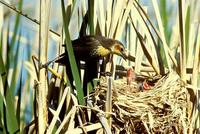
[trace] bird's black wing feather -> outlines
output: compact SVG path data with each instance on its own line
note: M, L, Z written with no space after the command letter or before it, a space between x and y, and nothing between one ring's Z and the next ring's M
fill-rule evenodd
M95 52L97 48L100 44L100 41L95 38L97 37L91 36L87 36L80 38L76 40L72 41L72 43L75 55L77 56L75 57L81 60L87 60L87 59L96 57L99 55L95 55Z

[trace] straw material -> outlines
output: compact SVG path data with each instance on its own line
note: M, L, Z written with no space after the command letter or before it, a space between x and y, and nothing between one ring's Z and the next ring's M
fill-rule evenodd
M126 85L126 81L118 80L114 81L113 89L112 108L112 133L155 133L159 132L164 133L187 133L190 122L188 118L188 111L191 109L188 109L189 95L186 88L184 82L180 78L175 72L171 72L165 76L160 79L150 90L146 90L142 92L138 90L138 84L134 82L130 85ZM100 109L104 109L105 99L105 93L107 89L107 84L101 79L101 86L97 89L95 93L95 97L97 101L97 104Z

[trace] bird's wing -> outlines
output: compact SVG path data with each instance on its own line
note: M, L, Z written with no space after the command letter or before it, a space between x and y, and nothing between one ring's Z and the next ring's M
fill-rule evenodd
M85 36L87 37L83 37L76 40L72 41L72 43L74 50L75 54L77 57L77 58L85 60L83 59L93 58L91 57L95 57L98 55L95 55L96 51L97 48L99 48L97 47L101 45L99 41L100 40L98 40L93 36Z

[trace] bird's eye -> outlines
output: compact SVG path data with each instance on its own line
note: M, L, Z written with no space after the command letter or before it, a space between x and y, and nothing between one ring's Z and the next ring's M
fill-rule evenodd
M121 52L125 51L123 50L125 49L121 48Z

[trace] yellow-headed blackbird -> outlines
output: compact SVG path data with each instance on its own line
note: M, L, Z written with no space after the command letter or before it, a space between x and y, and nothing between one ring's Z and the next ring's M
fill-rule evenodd
M74 50L75 57L80 60L85 61L89 60L93 58L97 58L104 57L110 54L116 54L126 59L127 55L126 56L125 50L123 45L120 41L112 39L107 38L102 36L85 36L83 37L82 37L72 41L72 45ZM63 53L65 54L61 54L59 59L55 62L61 63L64 63L66 58L67 54Z
M72 44L76 60L77 64L80 70L80 61L85 61L85 72L83 85L84 93L86 96L87 87L87 83L92 81L93 79L97 77L98 73L98 60L110 54L115 54L120 56L126 59L127 57L124 46L123 45L120 41L112 39L107 38L102 36L85 36L83 37L82 37L72 41ZM73 80L72 73L70 67L69 61L67 53L64 53L63 55L62 53L56 61L58 63L64 64L66 66L67 74L69 78L71 85L73 85Z

